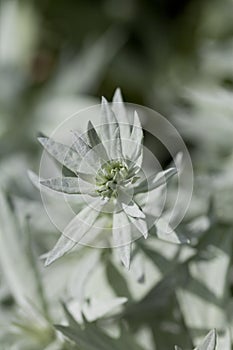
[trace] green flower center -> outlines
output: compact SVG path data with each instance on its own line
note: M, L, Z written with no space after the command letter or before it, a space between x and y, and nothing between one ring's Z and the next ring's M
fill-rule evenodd
M127 165L125 162L118 160L112 160L108 162L107 162L98 170L96 178L96 192L103 197L112 198L110 197L116 198L118 194L117 195L117 190L120 185L124 185L125 182L125 185L129 174L129 170Z

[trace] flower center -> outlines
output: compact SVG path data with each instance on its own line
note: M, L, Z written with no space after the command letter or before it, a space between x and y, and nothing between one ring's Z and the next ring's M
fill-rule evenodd
M96 177L96 191L103 197L112 198L110 197L116 198L118 194L117 190L120 185L122 185L126 184L126 181L129 174L128 166L125 162L118 160L111 160L102 165L100 169L98 171Z

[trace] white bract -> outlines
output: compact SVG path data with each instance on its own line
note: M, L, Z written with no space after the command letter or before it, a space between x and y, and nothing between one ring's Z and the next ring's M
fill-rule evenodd
M143 132L137 112L133 113L131 120L122 99L121 92L117 88L111 106L103 97L101 108L101 114L102 118L100 127L95 127L89 120L86 134L73 131L74 142L71 147L67 146L45 137L40 137L39 140L47 152L72 172L73 176L40 180L40 185L43 189L47 188L70 195L71 194L83 196L84 205L82 210L77 214L65 228L62 235L53 249L47 256L46 266L63 255L84 239L85 235L90 234L90 231L98 220L104 216L108 217L108 228L112 229L114 246L118 249L121 260L125 266L129 269L131 244L135 237L143 236L147 238L149 230L154 226L157 230L159 238L165 239L180 244L180 239L166 222L165 217L153 221L153 225L149 224L147 205L140 203L141 199L160 186L164 186L169 178L178 172L174 167L145 178L141 169L143 157ZM154 201L156 207L157 196L155 196ZM152 214L150 210L150 219Z

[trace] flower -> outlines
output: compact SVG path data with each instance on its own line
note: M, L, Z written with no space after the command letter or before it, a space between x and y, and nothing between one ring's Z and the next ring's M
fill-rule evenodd
M101 107L102 124L97 129L89 120L86 134L73 131L74 142L71 147L64 145L46 137L40 137L39 140L47 152L72 172L73 176L69 176L40 180L40 185L62 193L83 196L83 208L71 221L65 228L58 242L48 255L45 265L48 265L72 249L76 244L80 243L87 233L89 233L96 221L102 216L108 217L113 235L114 244L117 248L122 262L129 269L130 263L131 242L140 236L148 237L148 233L152 226L156 226L157 236L180 243L180 239L170 227L170 234L165 233L168 223L161 216L155 223L154 216L151 224L151 212L148 216L148 208L142 199L159 187L164 185L168 179L178 172L174 167L146 178L142 171L143 151L143 132L137 112L135 111L131 122L122 99L121 93L118 88L114 94L112 106L103 97ZM152 202L159 199L152 196Z

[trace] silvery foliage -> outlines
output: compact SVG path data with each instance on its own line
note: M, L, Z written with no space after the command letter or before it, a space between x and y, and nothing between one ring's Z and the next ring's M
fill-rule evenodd
M143 158L143 132L138 114L135 110L131 123L123 102L120 90L116 89L113 99L113 103L111 106L104 97L101 106L101 125L98 131L89 120L87 131L84 135L77 131L73 131L74 142L71 147L61 144L50 138L40 136L39 140L47 152L71 171L76 176L70 177L60 177L40 180L40 188L47 188L70 195L88 196L88 205L84 203L84 207L65 228L62 235L53 249L47 256L46 265L48 265L69 251L89 233L95 223L103 214L106 218L106 226L112 229L114 245L118 249L121 260L127 269L130 265L131 242L137 237L142 236L146 238L151 227L148 223L148 217L154 212L144 202L147 195L156 189L165 185L168 179L177 173L177 169L173 167L143 179L141 169ZM164 216L157 219L154 213L154 221L152 226L156 228L158 237L176 243L181 243L181 239L170 227ZM154 204L159 201L157 196L153 196ZM31 179L36 182L35 175L31 173Z
M131 339L128 332L123 328L120 335L117 339L111 337L93 323L87 323L85 320L83 327L80 326L66 308L65 309L66 315L69 322L69 326L62 326L60 325L56 326L57 330L64 334L68 338L76 344L80 346L81 345L83 349L87 350L98 349L108 350L109 349L119 349L142 350L143 348ZM211 330L204 339L200 345L193 350L216 350L217 339L217 335L215 330ZM179 347L175 346L175 350L183 350ZM90 338L92 339L92 343L90 345Z
M216 346L217 340L216 332L217 331L213 330L209 332L201 344L193 350L216 350ZM175 345L175 350L183 350L180 347L176 346Z

